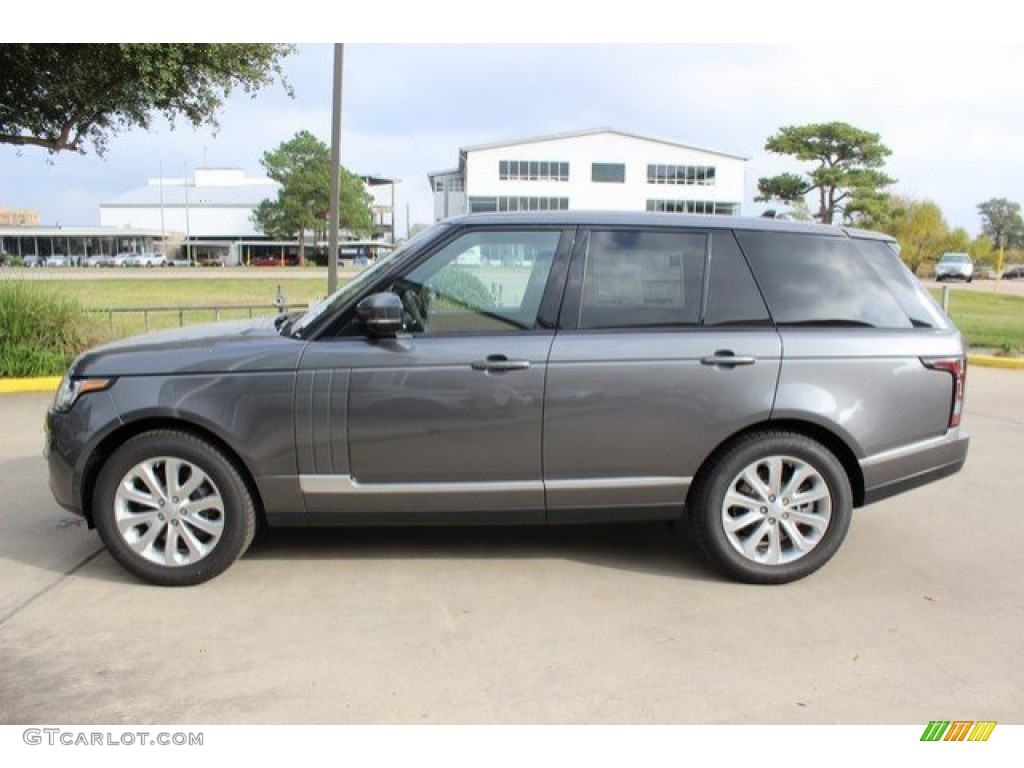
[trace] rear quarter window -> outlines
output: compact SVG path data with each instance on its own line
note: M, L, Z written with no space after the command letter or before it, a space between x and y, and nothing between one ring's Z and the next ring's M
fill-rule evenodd
M740 232L736 235L775 322L780 325L861 326L892 329L913 328L915 324L887 285L887 279L854 240L844 237L774 232Z

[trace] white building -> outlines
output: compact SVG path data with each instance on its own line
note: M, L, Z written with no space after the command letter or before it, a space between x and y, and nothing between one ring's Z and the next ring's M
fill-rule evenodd
M138 228L161 230L191 239L218 239L258 238L263 236L251 219L252 212L263 200L276 198L279 185L268 178L248 178L240 168L196 168L193 181L182 178L150 178L145 186L100 203L100 224L105 227Z
M743 197L746 157L605 128L466 147L460 150L458 168L428 174L434 194L434 220L470 212L533 210L630 210L739 215Z

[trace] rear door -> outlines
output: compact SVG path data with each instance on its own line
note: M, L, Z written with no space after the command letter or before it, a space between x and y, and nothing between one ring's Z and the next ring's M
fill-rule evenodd
M730 230L596 228L577 239L559 330L550 355L544 414L543 462L549 522L593 519L603 508L609 518L673 517L678 513L696 469L720 441L748 424L769 418L780 369L781 343L743 257Z

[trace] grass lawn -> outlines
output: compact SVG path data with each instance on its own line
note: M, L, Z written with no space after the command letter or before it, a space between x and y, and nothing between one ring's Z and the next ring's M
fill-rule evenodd
M326 281L319 278L284 278L279 280L218 278L214 279L155 278L119 280L53 280L39 283L38 287L81 302L84 307L91 310L140 307L219 307L223 309L186 310L182 315L178 310L118 313L95 313L96 323L102 326L109 337L114 338L177 326L223 320L275 314L277 310L272 306L279 284L289 305L308 305L326 295ZM258 305L253 309L231 309L240 305Z
M949 314L963 334L968 345L973 348L992 348L1008 354L1017 355L1024 353L1024 297L985 292L954 289L950 291ZM941 289L931 289L937 300L941 302Z
M86 309L141 307L223 307L219 314L220 319L247 317L251 313L246 309L229 309L233 305L260 305L252 314L275 314L272 304L279 284L291 305L312 303L326 294L326 281L318 276L259 280L222 277L208 279L150 278L115 280L54 280L39 284L39 288L79 300ZM971 348L990 348L1014 355L1024 354L1024 297L996 293L953 289L950 293L950 314ZM148 328L153 330L175 326L181 322L178 311L151 311L147 319L140 313L96 314L96 321L112 338L143 332ZM184 324L214 321L218 317L213 310L186 310L183 317ZM937 300L941 301L941 289L931 289Z

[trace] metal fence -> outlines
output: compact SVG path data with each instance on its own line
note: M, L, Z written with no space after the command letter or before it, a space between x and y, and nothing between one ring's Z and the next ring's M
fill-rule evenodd
M115 315L119 316L142 315L143 329L147 332L151 330L151 316L156 315L170 315L177 318L177 325L184 328L187 317L190 322L199 322L207 320L220 321L225 314L252 318L259 314L273 314L308 309L309 304L237 304L186 306L162 306L91 308L86 309L90 314L106 315L108 328L113 332ZM161 327L166 327L169 323L161 323ZM198 320L195 319L197 312L200 316ZM209 313L209 318L201 317Z

